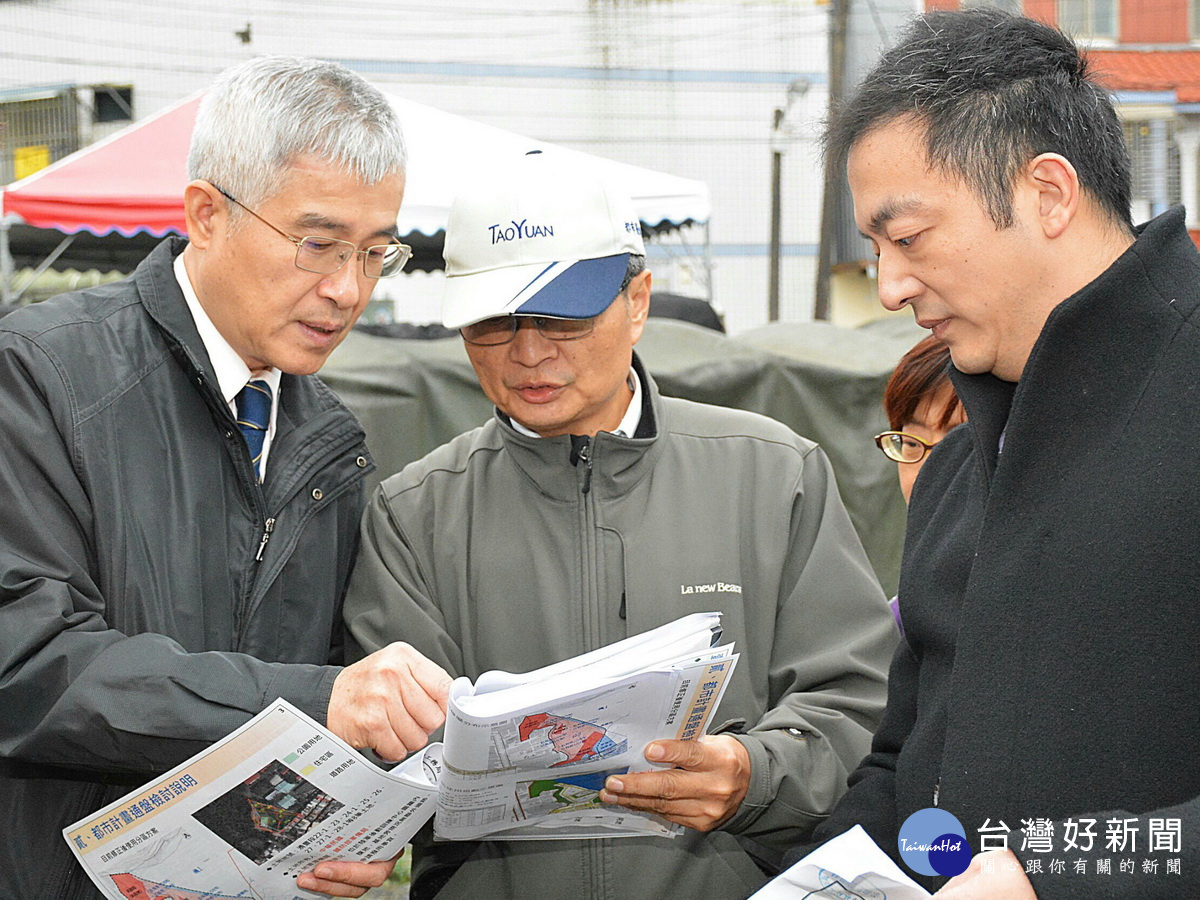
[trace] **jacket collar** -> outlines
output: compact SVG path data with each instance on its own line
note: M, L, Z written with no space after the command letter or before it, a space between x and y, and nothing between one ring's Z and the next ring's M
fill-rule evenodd
M663 446L661 438L668 428L661 397L656 384L635 352L632 363L643 385L643 413L637 436L630 438L602 432L589 441L587 454L591 462L591 475L588 481L586 460L576 460L578 454L569 435L535 438L518 433L499 410L495 410L495 425L499 430L504 446L514 463L543 495L564 502L576 502L582 498L585 484L595 500L606 500L625 495L650 472Z
M187 240L179 237L169 237L155 247L132 275L142 305L167 338L173 352L184 365L192 378L201 377L216 390L217 379L201 338L173 271L173 261L187 246Z
M1028 454L1059 459L1064 466L1078 452L1094 452L1114 441L1132 413L1156 367L1154 360L1200 303L1200 258L1184 226L1183 210L1178 206L1140 227L1138 239L1103 274L1054 308L1035 345L1018 384L1007 383L990 375L965 375L953 369L950 374L968 415L970 430L989 478L996 470L998 441L1004 433L1003 459L1013 463L1008 469L1020 471Z

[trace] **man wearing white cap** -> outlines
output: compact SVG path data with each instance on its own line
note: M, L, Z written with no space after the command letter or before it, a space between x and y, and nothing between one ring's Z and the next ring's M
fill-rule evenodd
M366 513L359 558L345 605L352 652L363 654L401 638L452 673L473 678L488 669L530 670L644 631L688 613L721 610L726 640L734 640L742 656L717 716L730 721L697 742L654 741L645 756L672 768L607 780L603 801L655 812L689 828L682 837L500 842L434 843L428 830L415 840L413 897L745 897L767 880L761 868L823 818L844 789L846 774L866 752L884 702L886 668L898 637L886 603L838 495L828 461L820 448L775 422L755 414L663 398L633 350L646 322L651 284L637 217L627 196L546 154L526 155L508 172L457 198L447 229L444 322L460 331L483 390L496 406L496 417L383 482Z

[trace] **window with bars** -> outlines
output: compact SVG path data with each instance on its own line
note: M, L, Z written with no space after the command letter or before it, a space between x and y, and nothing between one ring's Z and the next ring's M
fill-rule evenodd
M1118 35L1118 9L1117 0L1057 0L1058 27L1076 38L1107 38L1116 39Z
M1180 154L1175 141L1176 121L1172 119L1155 119L1153 120L1125 122L1123 128L1131 159L1132 192L1135 205L1143 204L1150 210L1163 208L1181 202L1180 171Z
M1015 15L1023 15L1022 0L962 0L961 5L963 9L978 8L994 8ZM1200 0L1192 0L1192 2L1200 2Z
M30 89L26 92L16 91L0 98L0 184L26 177L81 147L77 96L74 87L62 88Z

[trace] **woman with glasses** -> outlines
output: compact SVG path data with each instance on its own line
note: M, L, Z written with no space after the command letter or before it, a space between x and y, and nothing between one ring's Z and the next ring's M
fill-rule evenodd
M875 437L876 444L887 457L897 463L900 488L907 504L917 476L929 452L952 428L966 421L965 412L949 378L950 354L948 346L931 335L920 341L901 358L885 389L883 404L892 430L883 432ZM904 632L897 596L889 602L902 636Z
M908 503L914 482L930 450L953 428L966 420L965 412L949 378L950 355L949 348L934 336L922 340L903 356L886 385L883 404L892 430L883 432L875 437L875 442L886 456L897 463L901 492Z

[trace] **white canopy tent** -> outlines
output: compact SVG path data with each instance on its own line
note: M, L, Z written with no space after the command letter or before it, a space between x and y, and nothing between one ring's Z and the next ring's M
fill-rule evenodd
M81 247L140 238L137 247L145 248L145 237L184 232L182 196L186 180L186 153L199 97L193 96L4 188L0 195L0 253L5 299L11 296L13 251L25 259L41 251L44 268L59 259L71 262L71 244L79 237ZM485 172L498 161L534 149L547 149L552 145L388 94L404 126L409 155L405 200L398 220L401 233L416 251L415 266L427 270L441 268L442 234L452 201L463 179ZM649 235L697 224L704 228L706 248L710 205L706 184L555 146L555 153L567 154L627 188ZM703 254L706 284L709 264L707 250Z

